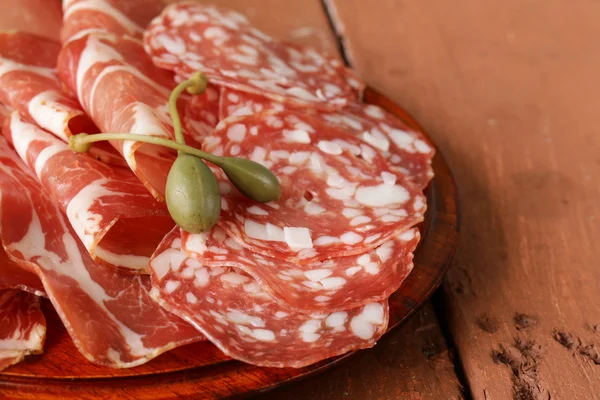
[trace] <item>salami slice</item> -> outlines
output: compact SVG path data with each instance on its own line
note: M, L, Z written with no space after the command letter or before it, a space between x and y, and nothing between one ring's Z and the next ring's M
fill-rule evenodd
M285 260L294 263L309 264L335 257L364 254L422 220L427 205L422 192L402 175L391 172L388 164L381 154L355 136L309 115L286 111L229 118L221 122L214 132L205 138L205 150L218 155L243 157L261 163L271 169L279 179L282 187L282 197L276 202L260 204L249 199L233 188L220 170L215 171L222 190L222 210L218 224L244 247L269 257Z
M282 42L272 38L250 25L244 16L235 12L193 2L184 2L168 6L148 27L144 35L145 48L157 66L175 71L179 77L186 78L197 70L205 73L213 83L252 93L263 95L278 101L329 108L339 107L354 99L355 95L345 79L340 61L323 56L314 50L295 44Z
M423 134L410 128L396 117L377 106L364 104L352 103L342 110L331 112L314 111L322 118L347 130L356 134L364 141L383 153L394 171L404 173L421 188L425 188L433 176L433 170L431 166L431 162L435 152L435 148Z
M331 111L297 108L296 111L313 114L355 135L382 153L386 158L394 171L405 174L421 188L425 188L433 175L431 163L435 150L432 144L420 133L411 129L399 119L377 106L357 103L353 103L340 110ZM261 96L241 92L230 89L223 89L220 110L221 119L233 116L251 115L263 111L279 111L284 109L283 104Z
M20 156L36 174L46 189L60 205L80 239L94 259L107 265L133 272L147 272L149 257L165 235L174 225L164 204L156 201L135 176L127 169L108 166L83 154L73 152L67 145L33 124L25 122L15 110L6 120L3 132L12 143Z
M216 227L208 233L192 235L182 231L182 249L207 267L235 267L250 275L260 283L262 288L294 309L325 312L330 312L357 307L368 303L387 299L391 293L398 289L413 267L412 254L420 239L419 230L411 229L385 242L375 249L365 254L331 259L313 265L300 265L258 255L243 248L220 228Z
M356 72L349 68L343 67L342 73L347 84L353 89L355 96L355 101L361 103L363 99L364 90L367 86L360 78Z
M190 96L186 103L183 124L185 130L194 136L195 141L200 143L206 135L212 132L220 120L220 89L214 86L209 84L205 92L200 95Z
M24 32L9 31L0 33L0 101L10 107L19 111L24 117L33 121L66 142L72 134L83 132L93 133L99 131L85 114L75 99L63 90L56 74L56 61L61 47L57 42ZM106 143L99 143L92 148L91 155L105 162L118 165L126 165L120 155Z
M93 34L68 42L61 51L58 68L60 76L77 95L83 108L101 130L105 132L121 132L169 138L173 136L171 120L168 111L168 98L175 83L170 72L155 67L145 53L139 41L135 39L108 34ZM131 141L114 141L113 145L124 157L129 166L155 197L162 199L168 171L174 159L174 153L163 148ZM196 110L186 107L187 97L178 104L182 120L191 128L184 132L189 145L201 146L199 141L207 133L203 130L194 132L193 128L200 125L189 122L195 117L186 115L186 109Z
M174 229L159 247L151 263L153 286L152 294L163 306L192 324L226 354L236 359L256 365L272 367L300 367L356 349L371 347L386 330L388 322L388 302L373 302L361 307L332 313L303 314L283 303L272 299L251 277L238 270L230 268L206 268L198 261L185 256L180 247L179 229Z
M152 19L161 12L167 2L166 0L63 0L63 24L61 36L63 42L92 33L107 32L141 38L145 27Z
M33 294L17 290L0 290L0 371L23 360L27 355L40 353L42 352L46 334L46 326L45 319L40 309L39 302L39 298Z
M4 139L0 139L0 237L8 255L20 265L35 271L42 281L49 298L80 352L92 362L113 367L124 368L141 364L172 348L202 339L195 329L180 319L166 312L151 299L148 292L149 278L138 275L121 274L110 268L94 263L84 247L78 240L55 202L49 197L26 167L8 146Z
M219 110L219 115L221 120L232 116L236 117L250 115L263 112L280 112L286 110L290 110L301 111L302 107L293 107L257 94L247 93L227 88L221 89L221 98Z

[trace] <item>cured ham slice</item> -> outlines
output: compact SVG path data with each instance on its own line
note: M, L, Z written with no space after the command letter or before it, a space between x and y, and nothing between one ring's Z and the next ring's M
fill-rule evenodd
M312 49L273 39L249 24L245 17L238 13L195 2L182 2L169 6L150 23L144 35L145 48L157 66L175 71L179 77L186 77L197 71L205 73L213 83L252 93L263 95L277 101L328 108L340 107L356 97L346 80L339 60L327 58Z
M90 33L107 32L141 38L143 34L144 29L153 18L158 15L169 1L165 0L63 0L64 21L61 33L62 41L65 42L75 37L80 37Z
M168 98L172 89L175 85L172 74L153 65L145 53L140 42L133 38L108 34L93 34L69 42L64 46L59 58L59 73L64 82L76 93L83 108L103 132L121 132L169 138L173 136L171 121L168 112ZM129 166L155 197L162 199L168 171L174 159L174 153L159 147L130 141L114 141L113 145L123 156ZM187 108L187 101L184 97L179 104L182 119L188 128L184 133L188 144L199 147L206 132L203 124L190 123L190 117L185 113L198 114L193 105ZM208 92L200 96L209 96ZM214 114L214 121L219 117Z
M433 176L431 162L435 152L433 145L420 133L411 129L400 120L379 107L374 105L352 103L340 110L332 111L296 108L297 111L315 115L353 134L383 154L390 164L393 171L405 174L421 188L425 188ZM231 116L239 116L250 115L260 112L290 110L289 106L285 107L282 103L260 96L224 88L222 92L220 108L220 118L224 119Z
M36 174L45 188L59 204L80 239L94 259L108 265L134 272L146 272L149 258L164 236L174 225L165 205L156 201L135 176L127 169L106 165L84 154L76 153L69 149L67 145L33 124L25 122L15 110L5 121L4 133L11 142L19 155Z
M192 324L226 354L236 359L256 365L272 367L300 367L356 349L371 347L386 330L388 322L388 306L386 301L369 303L357 308L331 313L304 314L280 301L273 300L251 277L234 268L207 268L193 258L187 258L180 248L181 243L179 229L174 229L159 247L151 263L153 288L152 294L163 306Z
M207 267L235 267L250 275L259 282L264 290L294 309L313 311L330 312L352 308L376 301L384 300L399 287L412 269L413 252L421 237L415 228L402 233L373 250L361 255L329 259L319 263L308 265L300 265L258 255L243 248L220 228L216 227L208 233L192 235L182 231L182 249Z
M39 305L39 298L33 294L17 290L12 290L0 290L0 371L23 360L27 355L41 353L44 345L46 330L46 322Z
M45 296L43 285L35 273L19 266L9 258L4 249L0 248L0 290L11 289L17 289L31 293L40 296Z
M86 250L78 240L55 202L43 190L33 175L2 139L0 143L0 220L2 244L11 258L35 272L41 279L48 296L80 352L93 363L122 368L138 365L174 347L203 339L193 327L165 311L150 298L148 291L149 279L143 276L121 274L112 269L93 262Z
M56 62L61 47L57 42L31 34L16 31L0 32L0 102L18 111L25 117L33 121L66 142L71 135L83 132L94 133L97 129L78 104L77 100L64 92L56 74ZM123 158L106 143L99 143L93 147L90 154L105 162L124 166Z
M266 256L294 263L309 264L335 257L364 254L421 221L426 208L425 198L420 190L402 175L391 172L388 163L374 148L341 129L305 114L286 111L225 119L205 140L204 149L212 154L247 158L262 164L273 171L281 183L282 195L278 201L265 204L256 203L243 195L232 186L220 170L215 171L222 193L221 217L217 223L244 247Z

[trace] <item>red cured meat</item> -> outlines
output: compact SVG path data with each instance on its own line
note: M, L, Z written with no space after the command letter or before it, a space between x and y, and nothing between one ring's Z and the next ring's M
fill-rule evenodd
M292 308L303 310L327 312L347 309L386 299L392 293L399 288L412 269L413 252L419 242L420 236L417 229L411 229L384 243L376 249L361 255L330 259L317 264L301 265L261 256L242 247L219 227L215 227L209 233L192 235L182 231L182 247L184 251L200 261L205 267L236 267L250 275L260 283L262 288Z
M260 94L279 101L330 108L338 107L355 98L352 88L347 84L340 61L324 57L313 49L273 39L250 25L244 16L235 12L193 2L184 2L168 6L148 27L144 35L145 48L157 66L175 71L179 77L187 77L197 70L205 73L214 84L227 86L242 91Z
M83 108L96 124L104 132L121 132L172 138L172 126L168 110L168 97L175 84L171 73L154 66L145 53L139 41L135 39L108 34L93 34L71 41L61 50L58 67L61 78L75 92ZM124 157L130 167L155 197L162 199L168 171L174 159L174 153L161 147L128 141L113 141L113 145ZM207 132L202 129L204 125L190 123L191 116L186 115L186 111L191 109L195 115L199 112L192 107L186 107L187 102L185 97L179 104L180 115L187 128L184 133L189 145L199 146L203 137Z
M373 105L353 103L341 110L330 112L315 111L318 115L329 122L357 135L363 140L373 146L385 156L394 171L404 173L421 188L425 188L433 176L433 171L431 164L435 151L433 144L421 133L410 128L395 116L387 112L380 107Z
M295 263L309 264L335 257L363 254L421 221L426 208L425 198L420 190L402 175L391 172L388 164L381 154L355 136L306 114L285 111L278 113L271 113L229 118L221 122L215 131L204 139L205 150L217 155L242 157L261 163L272 170L279 179L282 187L282 197L277 201L265 204L256 203L244 196L231 185L220 170L215 171L222 193L222 210L218 224L244 247L261 254Z
M145 27L155 16L159 14L169 1L165 0L63 0L64 21L61 36L63 43L75 37L95 32L108 32L141 38Z
M371 347L386 330L388 322L388 306L386 301L370 303L361 307L332 313L321 313L303 314L283 303L272 299L252 278L240 271L230 268L206 268L196 260L186 257L180 248L179 229L174 229L159 247L151 263L153 288L152 294L163 306L191 323L227 355L247 363L271 367L300 367L356 349Z
M61 0L0 0L0 29L4 31L18 31L30 33L58 41L62 21Z
M0 371L11 365L18 363L27 355L41 353L45 339L46 329L45 319L39 307L39 298L33 294L17 290L0 290Z
M201 142L204 136L209 134L216 126L220 120L219 110L220 104L220 89L214 86L209 84L206 90L203 94L199 95L190 96L186 103L184 115L182 122L184 130L188 132L195 132L196 142Z
M94 263L84 247L78 240L57 205L45 192L27 168L2 139L0 143L0 220L2 244L11 258L35 272L40 277L49 298L80 352L92 362L113 367L125 368L141 364L172 348L202 339L196 330L178 318L166 312L151 299L148 292L149 278L137 275L120 274L113 269Z
M16 111L5 120L4 133L11 142L20 156L36 174L46 189L58 203L82 242L94 259L108 265L136 272L146 272L150 256L163 237L174 225L165 205L156 201L129 169L108 166L84 154L72 152L67 145L33 124L25 122Z
M247 93L224 87L221 91L221 98L219 110L219 116L221 120L233 116L240 116L251 115L262 112L278 112L286 110L302 111L303 107L293 107L257 94Z
M9 31L0 33L0 101L14 109L18 110L21 114L65 141L73 134L84 132L95 133L97 129L81 108L76 99L67 94L63 90L56 74L56 62L60 49L60 45L52 40L23 32ZM108 143L99 143L92 148L91 154L105 162L120 165L126 165L121 157Z
M358 102L362 102L364 91L367 86L353 70L349 68L344 67L342 71L342 75L343 75L346 82L353 90L355 95L355 100Z
M394 171L405 174L421 188L425 188L433 175L431 161L435 152L435 148L424 135L411 129L399 119L377 106L357 103L351 103L342 109L333 111L298 108L294 109L299 112L313 114L355 135L381 152L386 158ZM284 109L283 104L258 95L249 94L229 89L223 89L221 99L220 118L224 119L231 116L251 115L263 111L280 111ZM284 108L290 110L289 106Z
M18 290L26 291L39 296L45 296L44 290L41 282L35 273L22 268L10 259L2 247L0 249L0 290L11 289L20 289Z

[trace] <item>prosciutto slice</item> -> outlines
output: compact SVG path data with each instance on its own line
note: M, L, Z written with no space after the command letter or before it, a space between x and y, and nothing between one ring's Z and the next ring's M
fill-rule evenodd
M56 62L61 47L57 42L31 34L16 31L0 32L0 102L18 111L26 118L33 121L59 138L66 142L71 135L82 132L95 133L97 129L81 108L76 99L68 94L63 90L56 74ZM111 146L105 143L99 143L93 147L90 153L102 161L119 165L124 165L122 158Z
M270 297L254 279L239 270L231 268L207 268L196 260L187 257L182 251L179 229L174 229L159 247L151 263L153 288L152 295L166 308L190 322L227 355L245 362L266 367L300 367L356 349L372 347L387 328L389 313L387 301L369 303L356 308L330 313L318 313L306 314Z
M10 257L30 270L34 270L41 280L48 296L80 352L92 362L118 368L130 367L141 364L165 351L181 345L203 339L196 330L178 318L166 312L151 299L148 292L149 280L143 276L122 274L94 262L77 238L55 202L42 189L36 179L3 139L0 142L0 220L2 244Z
M173 137L171 121L168 112L168 98L172 89L175 85L172 74L153 65L137 39L111 34L93 34L68 42L60 53L58 68L62 79L77 95L84 109L101 130L105 132L123 132L169 138ZM163 199L167 173L174 159L174 153L159 147L130 141L114 141L113 145L124 157L128 165L156 198ZM205 124L190 123L188 114L193 115L198 114L193 106L187 107L189 97L181 100L179 104L180 114L187 128L184 132L188 145L199 146L206 133ZM215 105L213 121L217 121L217 109ZM207 93L200 96L211 95Z
M0 290L11 289L17 289L31 293L40 296L45 296L43 285L40 280L34 272L24 269L11 260L6 253L3 248L0 248Z
M61 34L62 41L65 42L75 37L80 37L90 33L107 32L141 38L145 27L165 6L170 1L166 0L63 0L64 19Z
M23 360L27 355L41 353L44 345L46 330L46 324L45 319L40 309L39 298L33 294L18 290L10 289L6 290L0 290L0 371Z
M127 169L106 165L84 154L76 153L69 149L67 145L33 124L27 122L15 111L6 119L3 132L12 143L20 156L36 174L45 188L59 204L80 239L94 259L110 266L135 272L146 272L149 258L164 236L174 225L164 204L156 201L133 174Z

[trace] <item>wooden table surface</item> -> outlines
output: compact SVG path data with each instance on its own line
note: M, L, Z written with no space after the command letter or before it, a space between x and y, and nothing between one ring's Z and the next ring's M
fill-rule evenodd
M218 2L244 12L260 27L275 36L299 41L343 57L366 82L401 104L423 124L449 161L459 184L463 222L459 251L440 293L402 328L342 367L300 383L259 397L266 399L488 399L600 399L600 249L600 205L600 127L600 1L584 0L507 0L500 2L473 0L371 0L232 0Z

